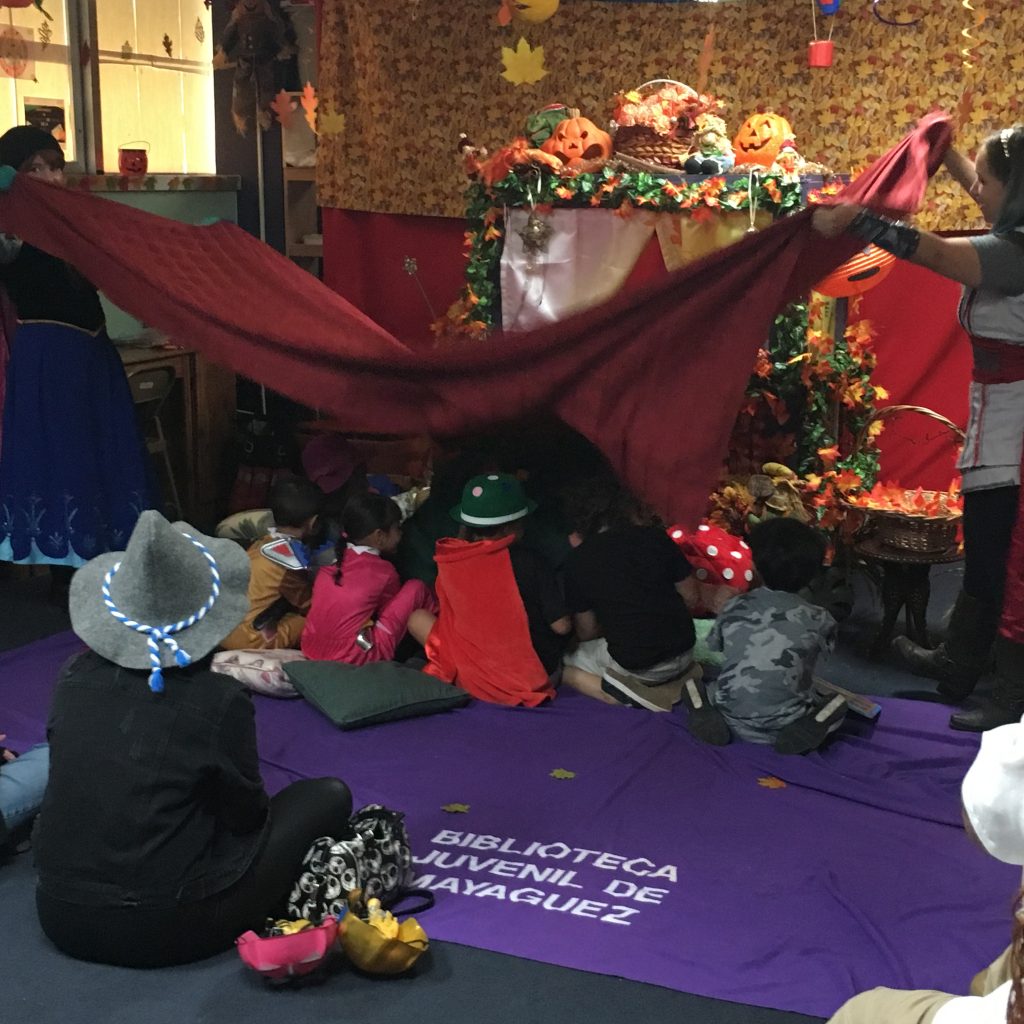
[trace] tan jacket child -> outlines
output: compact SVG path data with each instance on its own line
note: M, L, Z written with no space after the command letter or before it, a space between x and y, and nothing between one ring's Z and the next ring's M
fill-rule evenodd
M292 549L292 542L308 539L316 523L322 496L317 486L301 478L286 478L274 484L270 501L276 528L256 541L248 548L251 570L248 592L249 610L244 619L221 644L227 650L298 648L312 596L312 577Z

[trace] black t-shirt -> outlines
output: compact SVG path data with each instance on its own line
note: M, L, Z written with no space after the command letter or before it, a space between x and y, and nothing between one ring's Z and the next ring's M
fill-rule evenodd
M600 533L587 538L569 557L566 568L566 587L569 606L573 613L593 611L602 629L611 655L625 669L642 670L684 653L692 648L695 642L694 624L684 601L674 586L690 575L691 567L680 550L660 527L631 526Z
M532 644L540 660L550 675L561 663L566 639L552 631L551 624L568 614L564 598L556 576L550 566L534 551L517 542L508 549L513 572L527 615Z
M23 242L18 254L10 264L0 265L0 281L6 288L20 321L44 320L67 324L91 332L97 331L105 322L104 314L96 288L69 264Z

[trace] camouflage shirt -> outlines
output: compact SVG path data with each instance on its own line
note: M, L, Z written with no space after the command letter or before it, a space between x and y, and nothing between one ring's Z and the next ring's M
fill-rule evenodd
M723 652L723 663L716 679L708 684L709 698L725 717L735 736L753 742L770 743L779 729L802 716L819 703L812 688L812 677L819 654L833 650L837 623L828 612L792 593L761 587L735 597L725 605L707 639L710 650Z

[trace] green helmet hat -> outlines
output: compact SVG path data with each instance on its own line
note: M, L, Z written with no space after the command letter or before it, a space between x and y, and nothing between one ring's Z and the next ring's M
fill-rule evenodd
M472 526L496 526L522 519L536 508L536 503L525 496L518 478L507 474L486 474L471 478L465 485L460 504L451 509L451 516L458 522Z

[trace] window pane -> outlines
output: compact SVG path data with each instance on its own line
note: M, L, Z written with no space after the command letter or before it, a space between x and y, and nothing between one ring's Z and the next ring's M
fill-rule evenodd
M134 142L146 142L149 148L149 171L158 172L213 173L215 166L211 15L204 5L193 0L104 0L97 8L104 170L112 173L118 166L118 147Z
M25 8L0 8L0 133L18 124L32 123L51 132L64 143L65 156L69 162L76 159L72 79L69 57L66 3L62 0L50 0L44 5L53 18L50 22L33 6Z

